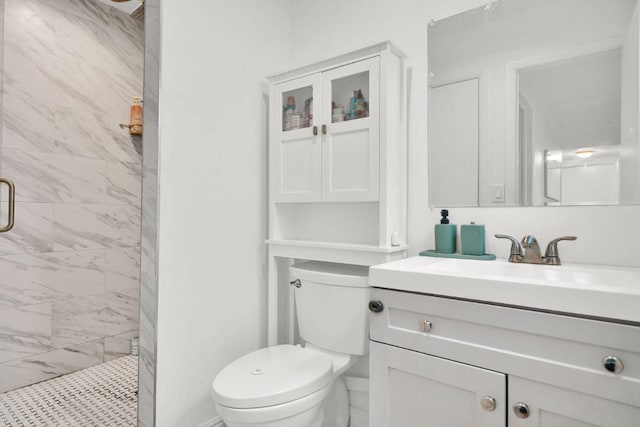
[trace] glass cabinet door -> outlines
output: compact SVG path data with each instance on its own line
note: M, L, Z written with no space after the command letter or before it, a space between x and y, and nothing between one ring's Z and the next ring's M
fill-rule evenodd
M283 91L281 94L281 110L282 114L281 119L283 132L288 132L308 128L314 125L313 120L313 113L314 109L313 100L313 85L299 87L295 87L290 90Z
M322 129L324 138L322 152L322 199L326 201L375 201L379 199L379 58L375 57L343 66L324 72L322 81L323 93L322 118L326 128Z
M277 172L271 176L276 180L277 184L275 192L272 196L275 201L319 201L321 197L321 144L319 132L319 124L321 91L321 74L315 74L282 83L276 86L276 93L272 95L272 111L279 116L275 124L275 132L278 143L270 149L277 151L271 153L271 162Z

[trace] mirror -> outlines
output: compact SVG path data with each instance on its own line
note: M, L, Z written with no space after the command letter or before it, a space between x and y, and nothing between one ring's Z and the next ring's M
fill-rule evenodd
M500 0L476 9L432 23L428 27L429 90L429 197L431 207L595 205L640 204L640 116L638 107L640 95L640 30L637 0Z

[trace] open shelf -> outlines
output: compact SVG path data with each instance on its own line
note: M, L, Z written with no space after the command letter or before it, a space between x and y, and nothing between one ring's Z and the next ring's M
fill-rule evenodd
M361 265L373 265L388 262L406 257L407 245L384 247L373 245L356 244L292 239L276 240L278 239L271 239L266 241L270 248L272 256L323 261Z

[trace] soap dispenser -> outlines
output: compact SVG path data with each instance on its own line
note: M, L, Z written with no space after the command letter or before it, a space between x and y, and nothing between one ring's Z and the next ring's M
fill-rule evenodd
M442 217L439 224L435 224L435 249L437 253L452 254L456 252L456 231L457 229L455 224L449 224L448 214L450 213L444 208L440 213Z

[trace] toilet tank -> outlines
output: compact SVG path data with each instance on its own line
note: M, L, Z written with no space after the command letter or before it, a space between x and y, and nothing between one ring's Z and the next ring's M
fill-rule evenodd
M362 355L368 353L369 323L369 315L368 304L369 300L368 267L324 262L309 261L295 264L290 267L291 280L300 279L300 286L295 288L295 305L300 336L304 341L334 352L356 355Z

